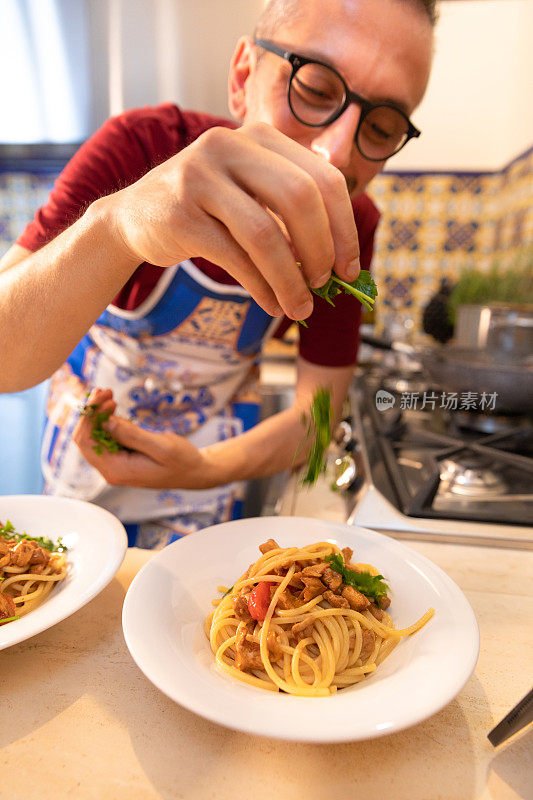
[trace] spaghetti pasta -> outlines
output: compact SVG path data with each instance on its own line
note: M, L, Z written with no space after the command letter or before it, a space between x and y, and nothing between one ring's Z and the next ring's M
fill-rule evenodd
M0 524L0 626L13 621L32 611L46 599L57 583L65 578L68 570L64 547L60 543L56 545L47 538L32 538L26 534L18 534L9 521L4 525Z
M260 688L308 697L328 696L343 688L357 683L376 670L401 639L420 630L434 614L432 607L416 622L404 629L396 629L388 612L387 586L372 565L351 563L351 548L340 549L332 543L322 542L302 547L282 548L272 539L260 546L262 556L228 589L218 587L226 593L221 599L213 600L214 610L206 619L205 631L220 669L234 678Z

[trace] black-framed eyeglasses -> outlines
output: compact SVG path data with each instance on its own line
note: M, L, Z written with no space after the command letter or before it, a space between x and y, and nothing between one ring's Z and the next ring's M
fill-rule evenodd
M360 106L361 112L354 139L358 150L365 159L372 161L384 161L401 150L409 140L420 136L421 131L416 128L405 113L393 104L385 102L374 104L349 89L344 79L334 68L323 62L291 52L269 40L255 39L255 44L265 50L279 56L289 62L292 67L288 88L288 101L290 109L297 120L303 124L312 127L322 127L330 124L340 117L352 102Z

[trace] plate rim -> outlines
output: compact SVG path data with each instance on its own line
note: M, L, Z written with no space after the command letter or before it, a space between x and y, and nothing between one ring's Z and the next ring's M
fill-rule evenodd
M31 632L22 632L7 642L0 641L0 652L22 642L26 641L47 630L71 616L91 601L107 586L117 573L124 560L128 545L127 535L124 526L113 513L89 501L73 498L53 495L23 494L15 495L0 495L0 503L15 501L45 503L50 502L79 507L88 506L99 514L108 519L114 532L114 542L116 550L113 558L105 565L99 578L90 585L84 593L79 596L74 595L66 608L59 608L56 613L52 615L51 619L39 625L38 619L46 608L46 602L39 606L31 613L14 623L25 621L24 627L30 627ZM36 624L26 624L36 619Z
M125 642L136 665L150 682L172 701L203 718L234 731L285 741L331 744L367 740L399 732L423 721L434 715L451 702L464 687L473 673L479 657L480 645L479 625L471 605L461 588L441 567L403 542L369 528L310 517L296 516L270 516L235 520L208 527L183 537L153 555L134 577L125 595L122 612L122 626ZM305 735L262 732L253 723L239 721L239 725L232 725L221 715L216 713L216 709L200 710L183 691L179 699L165 687L151 671L142 664L143 660L136 651L129 633L127 617L132 599L148 572L157 564L164 562L164 554L170 546L175 550L184 542L221 526L236 527L244 522L248 524L254 520L286 520L325 525L339 532L356 534L360 531L379 542L385 543L401 554L407 550L428 571L436 573L461 601L470 618L469 625L473 634L472 647L465 657L463 666L452 694L439 700L422 712L414 712L399 723L394 723L391 728L358 734L321 735L306 731ZM316 698L298 698L297 701L316 701Z

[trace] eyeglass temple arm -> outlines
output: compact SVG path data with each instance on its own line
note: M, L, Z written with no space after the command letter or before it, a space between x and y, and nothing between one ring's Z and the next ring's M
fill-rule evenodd
M281 57L286 60L290 60L292 53L270 41L258 38L254 39L255 44L264 49Z

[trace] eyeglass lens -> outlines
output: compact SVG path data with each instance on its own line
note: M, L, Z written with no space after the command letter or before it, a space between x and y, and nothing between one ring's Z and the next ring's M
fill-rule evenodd
M344 105L346 98L345 86L337 73L325 65L310 63L300 66L293 76L289 92L289 100L293 113L302 123L317 126L327 123ZM366 113L358 132L357 143L362 154L369 159L379 160L388 158L401 148L408 136L408 123L405 117L396 109L386 106L377 106Z

